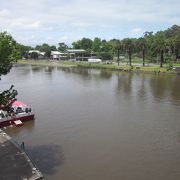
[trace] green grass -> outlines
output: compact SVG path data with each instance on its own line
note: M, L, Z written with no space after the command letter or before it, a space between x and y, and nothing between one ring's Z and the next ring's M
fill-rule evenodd
M180 67L180 62L178 62L176 63L172 64L177 67Z
M64 61L56 61L42 60L18 60L18 63L26 63L24 64L28 63L34 65L40 65L53 66L68 67L78 66L76 64L76 62Z
M78 62L77 65L78 67L87 68L91 68L102 69L106 69L119 70L123 70L127 71L125 70L130 70L131 68L130 66L126 65L116 66L118 65L112 64L99 64L84 62Z
M78 67L89 68L107 69L117 70L126 71L134 71L149 72L171 72L171 73L174 71L167 71L167 68L165 67L160 68L159 66L144 66L146 67L140 66L135 66L123 65L117 66L119 65L107 64L98 64L82 63L77 63Z
M132 58L131 62L137 64L135 63L139 64L142 64L143 62L142 58L136 57L132 57ZM129 61L129 59L127 58L124 59L119 62L128 63ZM148 59L145 59L145 62L146 64L150 62L149 61ZM117 58L118 57L114 58L117 59Z
M167 65L163 65L165 66L162 68L159 67L159 65L149 66L145 66L145 67L137 65L130 66L128 65L121 65L120 63L119 67L117 64L103 64L105 63L98 64L85 62L69 61L57 61L39 60L18 60L18 63L29 63L35 65L41 65L52 66L67 67L71 67L88 68L105 69L117 70L122 71L133 71L138 72L136 71L145 72L156 72L171 73L175 71L171 70L173 71L168 71L167 69Z

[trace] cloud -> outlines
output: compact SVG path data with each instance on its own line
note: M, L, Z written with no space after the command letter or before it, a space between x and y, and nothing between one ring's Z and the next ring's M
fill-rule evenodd
M135 28L130 31L133 33L137 33L142 32L142 29L140 28Z
M41 26L39 21L36 21L24 19L17 19L13 21L10 25L11 28L25 30L33 30L41 28L39 27Z
M4 9L0 10L0 18L7 17L10 13L7 9Z
M133 28L130 33L129 36L130 37L138 37L142 36L142 35L144 31L142 28L138 27L134 28Z
M46 37L54 37L47 42L54 43L59 43L56 41L62 38L66 41L74 39L77 37L92 37L100 36L107 39L111 37L122 37L140 34L144 30L160 30L168 27L174 24L180 24L180 14L179 10L180 4L180 0L164 0L163 3L159 0L143 1L145 0L129 0L128 2L124 0L82 0L37 0L26 1L22 0L13 0L13 4L11 0L1 1L0 16L0 26L1 30L10 30L15 39L21 35L29 37L42 37L42 39L46 39ZM29 44L34 44L34 40L29 40ZM21 43L28 42L22 40Z

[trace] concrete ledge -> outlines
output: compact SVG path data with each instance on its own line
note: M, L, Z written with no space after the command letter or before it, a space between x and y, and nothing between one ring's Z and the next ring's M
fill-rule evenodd
M0 128L0 157L1 161L0 166L0 179L3 180L16 180L14 179L21 180L36 180L43 179L43 175L41 173L35 165L30 159L26 152L10 137L3 131Z

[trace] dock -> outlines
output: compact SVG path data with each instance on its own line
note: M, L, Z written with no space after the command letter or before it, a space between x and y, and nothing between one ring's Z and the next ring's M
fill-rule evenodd
M41 173L25 151L24 146L24 142L22 147L18 144L9 136L3 131L0 128L0 162L1 160L0 167L0 179L3 180L40 180L44 179L42 173Z

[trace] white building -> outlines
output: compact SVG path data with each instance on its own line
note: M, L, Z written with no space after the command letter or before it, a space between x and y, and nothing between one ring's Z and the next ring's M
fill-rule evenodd
M92 52L89 52L83 49L68 49L66 50L68 57L69 60L80 61L88 61L89 58L96 58L96 54Z
M31 50L27 53L30 55L33 53L37 53L38 57L38 59L44 59L45 55L45 52L41 52L38 50Z
M66 59L67 58L67 54L66 53L62 53L58 51L51 51L51 58L54 60L59 60Z

